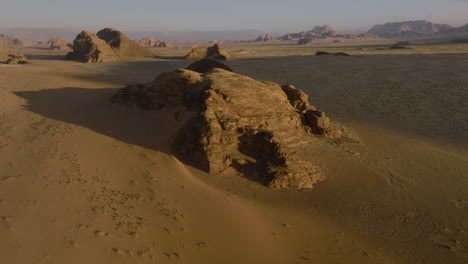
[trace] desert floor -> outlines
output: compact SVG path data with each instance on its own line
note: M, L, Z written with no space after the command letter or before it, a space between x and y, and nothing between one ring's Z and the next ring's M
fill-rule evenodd
M58 60L64 54L36 48L24 50L33 64L17 66L0 64L0 263L335 263L468 263L468 45L435 44L427 41L410 50L376 50L380 46L389 44L383 40L361 42L357 40L331 44L326 42L301 47L290 43L227 43L224 47L240 53L236 59L226 63L237 72L259 79L294 85L309 94L311 103L346 126L360 141L356 144L329 145L330 151L316 153L317 162L326 170L326 180L310 191L272 191L229 170L221 175L210 175L183 164L169 153L171 138L181 125L170 110L147 111L111 104L108 99L121 87L129 83L150 81L159 74L190 64L178 58L189 51L190 44L178 49L154 49L161 55L132 61L94 65ZM312 57L318 49L351 52L351 57Z

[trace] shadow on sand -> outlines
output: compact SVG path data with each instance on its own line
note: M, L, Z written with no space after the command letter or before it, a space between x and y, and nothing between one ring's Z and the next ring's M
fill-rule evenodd
M65 88L36 91L16 92L16 95L27 100L26 109L37 114L53 119L87 128L99 133L127 143L159 151L166 153L170 152L169 144L170 138L176 131L177 123L174 118L167 118L169 112L161 111L145 111L124 106L111 104L110 99L117 90L112 88L98 89L65 87Z

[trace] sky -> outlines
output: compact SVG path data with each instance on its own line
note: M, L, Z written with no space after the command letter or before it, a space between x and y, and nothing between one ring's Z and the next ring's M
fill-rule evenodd
M101 0L0 0L0 28L78 28L92 30L110 26L121 30L187 31L212 31L257 30L274 33L294 32L311 29L316 25L328 24L343 32L366 31L375 24L409 20L427 20L438 23L447 23L457 27L468 23L468 0L280 0L231 0L227 1L217 0Z

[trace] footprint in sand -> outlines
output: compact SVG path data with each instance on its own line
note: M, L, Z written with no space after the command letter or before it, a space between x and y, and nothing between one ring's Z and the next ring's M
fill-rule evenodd
M452 201L455 206L455 207L460 208L466 208L466 201L462 200L452 200Z

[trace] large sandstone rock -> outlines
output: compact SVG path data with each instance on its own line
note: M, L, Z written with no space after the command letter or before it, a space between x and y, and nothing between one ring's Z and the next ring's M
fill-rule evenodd
M224 60L228 60L232 58L232 54L228 51L223 49L219 44L216 44L211 47L207 47L203 46L196 47L188 54L183 58L186 60L196 60L207 59Z
M5 62L9 64L25 64L29 63L27 59L23 54L22 51L22 47L23 49L22 43L20 43L15 39L8 37L4 35L0 34L0 61Z
M190 116L172 144L174 153L186 163L213 174L218 174L231 167L252 179L274 189L310 189L323 178L320 168L305 154L313 140L320 140L316 137L341 138L346 136L342 129L326 117L324 113L309 104L307 95L291 85L283 86L270 82L257 80L218 68L203 73L182 69L162 74L154 81L144 84L128 85L111 98L113 102L154 110L165 108L185 109Z
M152 56L155 54L145 48L140 46L127 38L124 34L117 30L109 28L105 28L97 33L96 35L88 31L83 31L74 39L73 51L67 55L68 59L84 62L96 63L114 61L128 59L137 57Z
M261 34L255 41L255 42L268 41L274 40L274 37L270 34L266 34L265 36L261 36Z
M71 51L72 47L71 43L63 38L62 37L52 36L54 37L50 37L47 43L49 45L49 49L55 51Z

